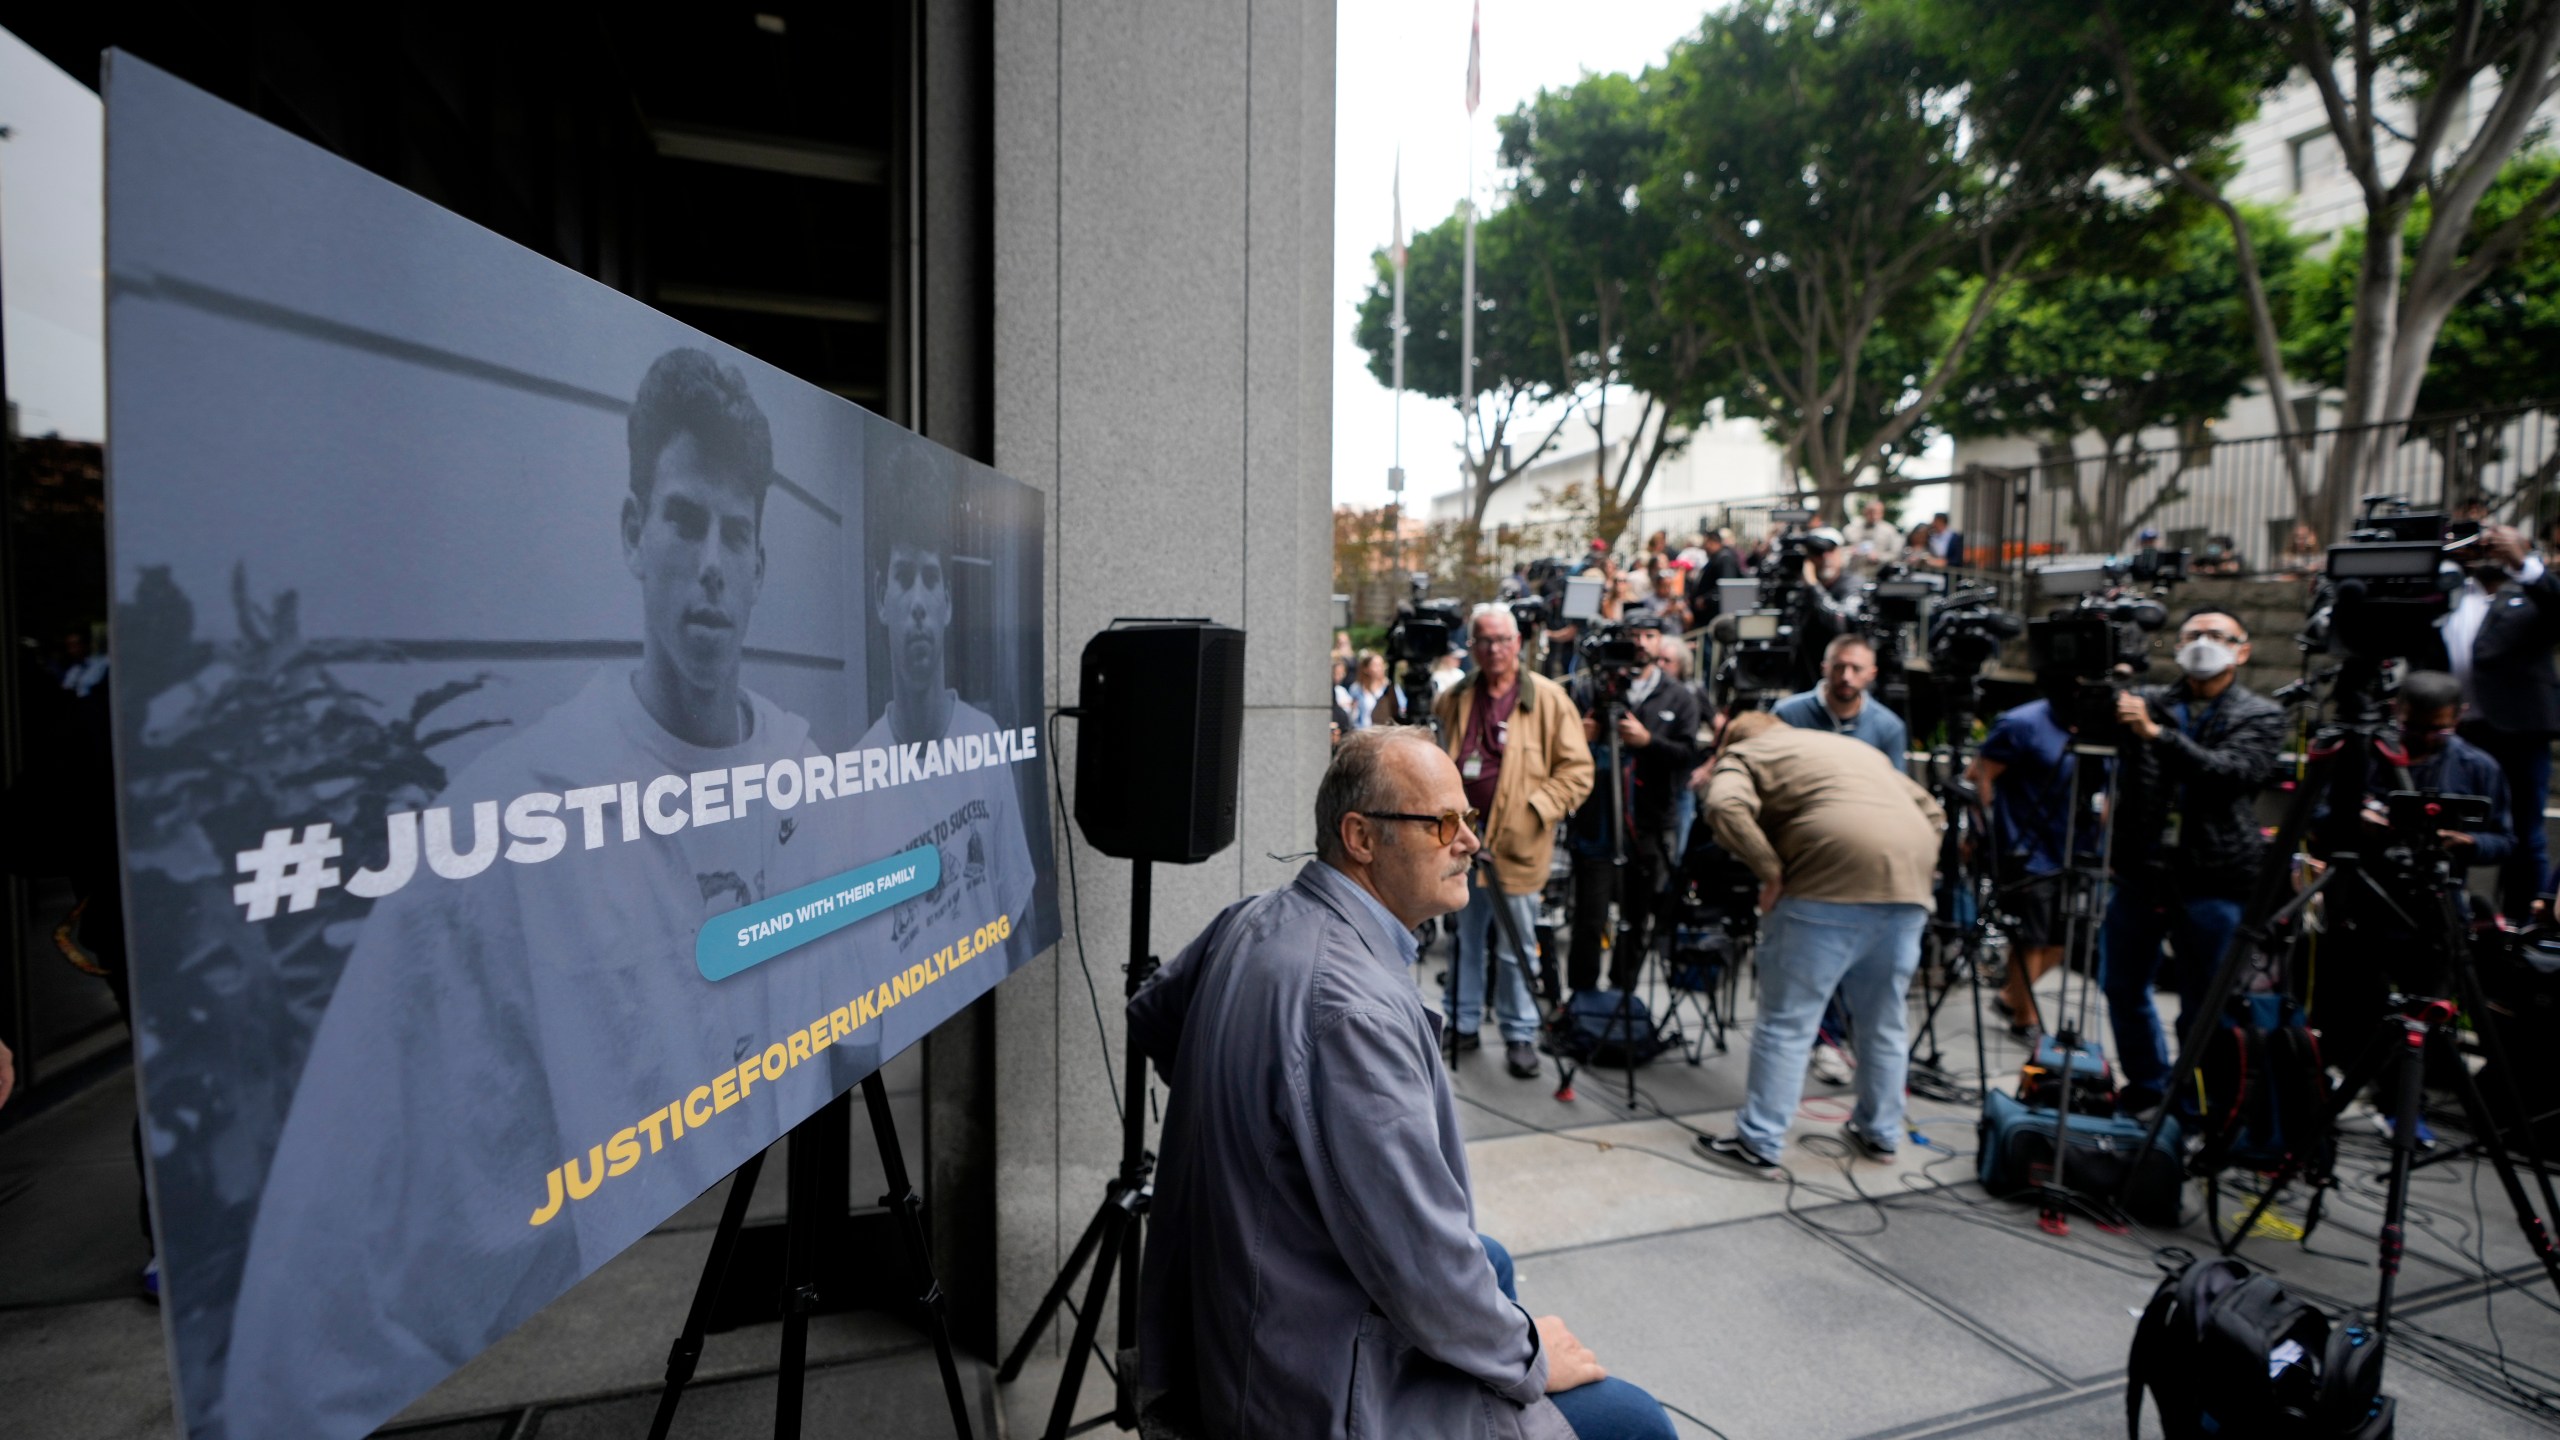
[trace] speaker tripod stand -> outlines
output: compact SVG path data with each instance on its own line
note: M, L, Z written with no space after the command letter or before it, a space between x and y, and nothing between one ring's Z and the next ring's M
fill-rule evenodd
M1109 1424L1132 1430L1138 1425L1138 1377L1134 1370L1138 1340L1138 1283L1144 1222L1153 1198L1151 1178L1155 1157L1145 1149L1145 1056L1124 1041L1121 1165L1091 1221L997 1374L999 1384L1017 1380L1038 1341L1091 1262L1092 1268L1081 1307L1074 1307L1075 1324L1044 1437L1054 1440ZM1104 1299L1118 1280L1116 1350L1103 1361L1116 1383L1113 1410L1081 1422L1073 1420L1089 1356L1095 1352ZM1159 961L1148 950L1151 897L1151 862L1139 858L1132 862L1131 941L1124 997L1134 997L1158 969Z
M823 1137L844 1132L850 1125L850 1095L839 1095L789 1132L785 1261L782 1294L783 1327L775 1406L776 1440L796 1440L801 1430L808 1318L819 1302L823 1204L816 1157ZM935 1350L956 1436L972 1440L973 1430L958 1372L942 1296L932 1270L918 1196L909 1180L883 1081L876 1070L861 1082L889 1190L882 1203L892 1212L911 1259L918 1297ZM718 1298L726 1281L763 1163L760 1151L737 1169L685 1325L669 1351L665 1383L649 1432L650 1440L666 1440L680 1401L695 1372Z

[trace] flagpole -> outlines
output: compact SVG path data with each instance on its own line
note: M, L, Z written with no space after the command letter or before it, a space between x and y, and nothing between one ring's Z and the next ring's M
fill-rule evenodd
M1466 115L1467 186L1464 202L1464 246L1462 276L1460 405L1462 418L1462 444L1468 460L1468 489L1479 483L1476 471L1478 460L1474 448L1476 416L1473 407L1474 357L1474 328L1476 308L1476 211L1473 181L1473 117L1480 101L1481 0L1477 0L1472 12L1465 99ZM1475 495L1468 495L1469 513L1473 513ZM1480 550L1480 535L1471 547Z
M1391 501L1389 513L1393 530L1391 551L1396 568L1402 569L1401 543L1402 497L1406 477L1401 462L1401 424L1404 383L1405 338L1407 333L1405 299L1406 291L1407 249L1401 218L1399 150L1394 171L1393 277L1392 364L1394 401L1393 446L1390 480Z

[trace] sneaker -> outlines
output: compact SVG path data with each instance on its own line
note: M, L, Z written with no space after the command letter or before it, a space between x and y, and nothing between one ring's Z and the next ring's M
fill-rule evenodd
M1841 1087L1849 1085L1853 1078L1850 1065L1846 1057L1836 1045L1824 1041L1814 1047L1810 1071L1814 1078L1827 1085Z
M157 1303L161 1297L160 1266L155 1253L143 1269L141 1276L141 1288L146 1298Z
M1525 1041L1509 1041L1505 1048L1507 1069L1515 1078L1532 1079L1541 1075L1541 1065L1534 1045Z
M1778 1163L1760 1155L1746 1144L1738 1134L1710 1137L1699 1135L1692 1144L1703 1155L1745 1173L1772 1179L1780 1178L1782 1171Z
M2436 1136L2422 1114L2418 1117L2415 1128L2415 1149L2421 1152L2432 1151L2436 1142ZM2374 1119L2378 1132L2387 1141L2393 1138L2395 1128L2394 1117L2386 1113L2376 1112Z
M1872 1161L1890 1162L1898 1156L1898 1146L1886 1143L1853 1122L1843 1123L1841 1134L1862 1158Z
M1460 1054L1475 1052L1481 1048L1482 1041L1479 1032L1459 1031L1455 1033L1453 1049Z

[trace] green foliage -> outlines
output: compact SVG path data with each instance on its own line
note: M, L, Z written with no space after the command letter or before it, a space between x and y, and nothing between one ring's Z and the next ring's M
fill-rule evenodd
M1918 0L1743 0L1672 52L1662 83L1675 137L1650 199L1674 212L1684 243L1673 276L1733 348L1743 373L1728 397L1729 412L1766 417L1828 502L1912 444L1983 314L2029 261L2065 267L2106 251L2161 208L2156 191L2101 182L2119 156L2097 100L2106 81L2096 58L2001 22L1978 7Z
M1646 190L1660 175L1668 142L1654 71L1643 76L1593 75L1562 89L1545 91L1500 121L1502 162L1513 175L1504 216L1520 225L1532 252L1561 366L1594 433L1623 440L1613 455L1596 454L1590 493L1598 535L1614 540L1639 503L1660 461L1681 449L1703 419L1707 400L1728 367L1691 298L1666 281L1667 260L1682 242L1672 211L1647 203ZM1612 404L1637 410L1633 425L1610 426Z
M1507 210L1497 210L1478 221L1475 350L1478 391L1541 400L1571 388L1546 316L1534 251L1524 241L1524 225ZM1405 385L1413 393L1452 403L1459 398L1464 217L1454 214L1409 238L1407 271ZM1393 270L1387 250L1374 254L1376 278L1357 307L1354 340L1368 355L1370 372L1383 385L1392 384Z
M2434 415L2548 399L2560 374L2560 219L2546 218L2534 224L2511 261L2491 274L2451 311L2432 351L2418 394L2416 413ZM2363 231L2347 231L2326 254L2300 264L2293 318L2285 340L2288 364L2295 373L2328 386L2343 386L2352 332ZM2473 218L2462 252L2467 261L2480 238L2509 222L2560 175L2560 154L2544 151L2511 159L2485 194ZM2433 220L2429 200L2422 194L2404 226L2404 255L2413 261Z
M2182 496L2177 472L2162 478L2139 511L2132 505L2154 462L2138 450L2141 431L2168 426L2198 436L2250 387L2259 367L2239 280L2237 247L2222 217L2206 212L2179 230L2145 236L2113 269L2050 276L2002 295L1941 408L1949 430L1960 437L2031 434L2067 447L2078 434L2095 433L2103 453L2066 472L2079 543L2088 550L2116 550L2145 519ZM2300 252L2300 244L2272 212L2246 215L2256 254L2283 277Z
M2238 281L2235 245L2220 217L2201 214L2177 231L2143 237L2111 268L2041 277L2001 296L1940 411L1949 430L1960 437L2030 434L2061 439L2089 431L2111 448L2145 429L2213 420L2249 388L2256 366ZM2247 216L2257 253L2283 279L2300 251L2300 243L2273 212L2256 211Z

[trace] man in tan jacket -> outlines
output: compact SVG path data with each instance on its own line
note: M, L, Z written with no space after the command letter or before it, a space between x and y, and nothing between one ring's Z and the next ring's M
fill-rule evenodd
M1845 1137L1868 1159L1891 1159L1903 1132L1908 990L1933 897L1933 872L1945 816L1931 795L1870 745L1838 734L1790 728L1769 713L1750 713L1728 722L1706 784L1706 807L1717 841L1762 879L1759 1013L1752 1039L1747 1092L1734 1134L1696 1142L1707 1155L1749 1172L1776 1175L1787 1127L1799 1104L1808 1052L1829 996L1838 988L1855 1026L1857 1101Z
M1537 899L1548 878L1556 824L1572 813L1592 788L1594 769L1577 710L1563 687L1520 666L1521 636L1508 607L1486 604L1470 617L1468 633L1475 672L1436 701L1435 710L1446 749L1458 766L1470 806L1482 814L1483 849L1470 876L1469 901L1460 918L1458 956L1444 1004L1461 1051L1477 1048L1484 1004L1488 940L1497 958L1494 1005L1511 1074L1526 1079L1541 1073L1535 1045L1538 1021L1532 989ZM1488 855L1493 881L1485 883Z

